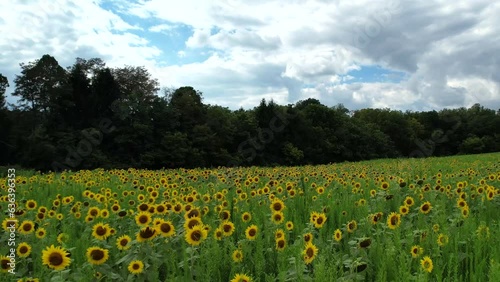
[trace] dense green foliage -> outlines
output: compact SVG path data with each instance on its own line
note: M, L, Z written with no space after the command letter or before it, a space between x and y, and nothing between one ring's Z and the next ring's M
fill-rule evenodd
M500 151L500 112L485 108L477 104L468 109L464 108L422 112L404 112L387 109L366 109L350 111L342 105L331 107L323 105L316 99L308 99L292 105L278 105L272 101L263 100L257 107L247 110L241 109L234 111L221 106L204 104L201 92L189 86L176 89L160 89L158 81L143 67L108 68L101 59L77 59L73 65L64 70L51 55L45 55L37 61L21 64L22 72L14 79L15 89L13 95L20 99L17 105L6 107L4 100L5 90L9 83L0 73L0 165L15 165L42 170L52 170L94 168L122 168L126 167L147 168L199 167L263 165L301 165L395 157L418 157L491 152Z

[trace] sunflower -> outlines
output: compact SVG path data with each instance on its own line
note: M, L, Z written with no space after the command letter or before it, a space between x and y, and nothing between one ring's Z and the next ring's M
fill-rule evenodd
M130 248L131 247L130 243L131 241L131 237L127 235L121 235L116 241L117 248L120 250L126 250Z
M250 277L244 274L236 274L234 278L231 280L229 281L232 282L250 282L253 280Z
M86 254L88 262L92 264L93 265L100 265L104 263L108 260L109 256L109 250L100 248L95 246L93 247L88 248Z
M223 230L223 234L224 236L228 236L232 235L235 230L235 228L234 224L230 221L226 221L222 223L221 228Z
M423 269L425 271L430 272L428 273L432 272L433 268L433 263L430 257L429 256L425 256L420 262Z
M139 242L144 242L151 239L155 238L158 234L157 230L154 228L148 226L143 228L138 232L136 236L136 240Z
M363 240L359 241L358 245L360 249L361 248L368 248L371 244L372 242L370 238L364 238Z
M164 237L170 237L174 235L175 233L175 228L171 221L163 221L156 225L156 228L160 235Z
M57 237L57 242L60 244L62 244L68 241L69 239L69 235L66 233L60 233Z
M283 238L285 235L284 231L281 229L277 229L275 232L275 239Z
M144 227L146 226L151 222L152 218L150 213L146 211L140 211L135 217L135 221L138 226Z
M467 218L469 215L469 208L470 207L466 206L461 209L461 213L463 218Z
M293 230L294 225L292 221L287 221L285 225L287 230L289 231Z
M400 214L398 214L394 212L392 212L387 219L387 224L390 229L395 229L400 225L401 221L400 216L401 218Z
M5 231L9 231L9 228L17 228L19 224L17 220L9 218L5 218L2 222L2 227Z
M26 203L26 209L31 210L32 210L36 209L37 205L37 202L34 200L28 200Z
M407 196L404 201L404 205L405 205L409 207L413 206L414 204L414 200L411 196Z
M46 235L46 229L42 227L39 227L35 232L36 237L39 239L41 239L45 237Z
M340 240L341 242L342 236L342 231L340 229L337 229L334 231L334 235L333 236L335 241L339 242Z
M34 222L30 220L24 220L21 224L18 230L20 233L25 235L28 234L32 233L34 230Z
M104 209L100 211L100 214L101 218L109 218L109 211L106 209Z
M412 246L412 247L410 251L413 258L416 258L420 256L423 252L423 248L417 245L416 245Z
M199 245L202 241L203 240L207 238L208 232L201 226L197 225L192 228L193 229L186 230L185 237L185 239L190 245L195 246Z
M305 243L309 243L312 242L313 238L314 238L312 233L307 233L303 235L303 238Z
M323 213L318 213L315 219L314 224L315 228L317 228L319 229L323 227L327 219L326 215Z
M494 200L493 199L495 196L495 190L491 189L490 188L487 192L486 197L488 201Z
M12 269L14 269L11 266L10 258L2 255L1 257L0 255L0 272L8 272Z
M427 201L423 203L420 208L420 212L424 214L428 214L432 208L431 202Z
M285 207L285 205L283 201L277 198L273 200L270 205L270 208L273 213L277 212L281 212Z
M380 213L371 214L370 217L371 224L375 225L376 224L380 221L383 215L383 213L379 212Z
M232 256L233 261L237 263L242 262L243 260L243 252L241 250L237 249L238 250L233 251Z
M90 209L89 207L88 214L88 215L94 217L94 218L98 216L100 213L100 212L99 208L95 207L91 207Z
M223 211L219 212L219 218L224 221L229 220L231 216L231 213L227 210L221 210Z
M100 272L95 272L94 277L99 281L103 276L104 275Z
M248 212L244 212L241 217L243 222L248 222L250 221L252 217L250 213Z
M439 224L434 224L432 228L435 233L439 232L440 228Z
M284 220L284 214L281 212L273 212L271 217L273 222L276 224L281 224Z
M459 198L456 203L456 205L458 208L462 208L466 206L467 204L467 202L463 199Z
M305 248L302 253L304 260L306 264L310 264L314 259L316 256L318 252L318 248L311 242L308 242L305 247Z
M476 231L476 236L481 239L489 239L490 235L489 227L484 224L486 223L482 222L479 226Z
M405 214L406 216L409 212L409 210L408 206L404 205L403 205L399 207L399 213L404 216Z
M349 222L348 221L347 228L348 233L353 233L357 228L357 222L354 220L353 220Z
M283 236L282 238L280 238L276 239L276 250L281 251L283 251L286 247L286 241Z
M245 231L246 238L249 240L255 240L256 237L258 233L258 227L255 225L250 225Z
M28 257L30 255L32 248L28 243L24 242L23 242L19 244L17 248L17 253L19 257Z
M59 246L55 247L52 244L51 246L42 251L42 263L50 268L51 268L57 271L62 270L67 267L71 263L71 259L69 257L69 253L63 248Z
M316 220L316 219L319 215L319 213L314 211L315 212L311 212L310 217L310 222L314 224Z
M135 261L130 262L128 266L128 271L132 274L136 275L142 273L144 269L144 264L142 261L138 260L133 260Z
M438 236L437 242L439 246L443 246L447 244L449 239L448 236L442 233Z
M93 228L92 236L99 240L104 240L111 235L110 229L112 228L107 224L99 223L98 223L94 225Z
M389 187L389 183L387 182L382 182L381 185L381 189L383 190L387 190Z
M223 236L223 231L221 227L217 227L214 233L214 235L215 239L219 241L222 240Z

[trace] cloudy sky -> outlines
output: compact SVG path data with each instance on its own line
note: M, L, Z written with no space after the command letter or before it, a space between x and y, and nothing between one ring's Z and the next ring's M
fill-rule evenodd
M224 105L232 109L255 107L262 98L271 99L282 105L313 97L330 106L342 103L350 110L369 107L386 107L403 110L426 110L470 106L476 102L493 109L500 109L500 32L495 26L500 26L500 2L487 0L468 1L344 0L251 0L189 0L175 1L153 0L80 0L10 0L0 2L0 72L7 76L11 85L9 92L13 90L13 79L20 71L19 63L32 61L47 53L54 56L63 67L71 66L76 57L88 58L100 57L111 67L127 65L145 66L164 87L177 87L189 85L203 92L204 103Z

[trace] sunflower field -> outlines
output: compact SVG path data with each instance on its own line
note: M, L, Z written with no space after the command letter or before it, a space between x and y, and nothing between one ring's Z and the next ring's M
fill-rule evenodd
M500 281L500 153L492 154L438 158L386 160L299 167L188 169L150 171L137 169L84 171L43 174L34 172L16 172L16 221L8 216L8 178L0 179L1 186L0 281ZM15 246L7 243L14 233ZM13 250L15 254L15 265L10 264Z

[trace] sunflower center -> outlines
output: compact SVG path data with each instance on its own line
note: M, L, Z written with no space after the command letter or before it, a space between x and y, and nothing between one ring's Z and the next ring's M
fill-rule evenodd
M8 264L9 262L10 261L6 259L2 259L1 262L1 268L4 269L8 269L10 268Z
M231 226L229 225L224 225L224 227L223 228L226 233L231 231Z
M197 219L194 219L190 220L188 224L188 228L190 228L190 229L195 226L199 224L198 220Z
M250 229L249 232L249 236L254 237L255 236L257 231L254 229Z
M28 232L28 230L29 232L32 228L31 224L26 224L23 226L23 230Z
M316 221L317 223L317 224L321 225L323 222L323 218L322 217L318 217Z
M19 252L23 254L28 252L28 248L26 246L22 246L21 248L20 246Z
M148 219L148 217L143 215L144 216L140 216L139 218L139 222L143 224L147 223Z
M140 265L136 263L135 264L134 263L132 267L135 271L136 270L140 269Z
M105 256L103 251L101 250L92 250L90 254L93 260L97 260L98 261L104 258L104 256Z
M56 266L61 265L63 262L63 258L61 254L57 253L51 253L49 257L49 261L51 265Z
M280 248L284 248L285 244L285 241L283 240L279 240L278 243L278 247Z
M122 246L126 246L128 244L128 240L127 239L124 239L120 240L120 245Z
M193 232L192 232L190 237L192 237L190 238L194 241L200 241L200 240L202 236L201 232L197 230Z
M101 226L98 226L96 230L96 234L100 236L104 236L106 234L107 230L107 229Z
M171 227L170 224L166 223L162 223L160 226L161 231L165 233L167 233L171 231ZM192 227L191 225L190 228Z
M148 227L146 229L142 230L141 229L140 236L143 238L147 239L153 236L155 232L154 230Z
M308 249L307 247L306 254L309 258L312 258L314 255L314 249L310 247Z
M396 216L393 216L390 221L391 221L392 226L393 225L397 225L398 219Z

